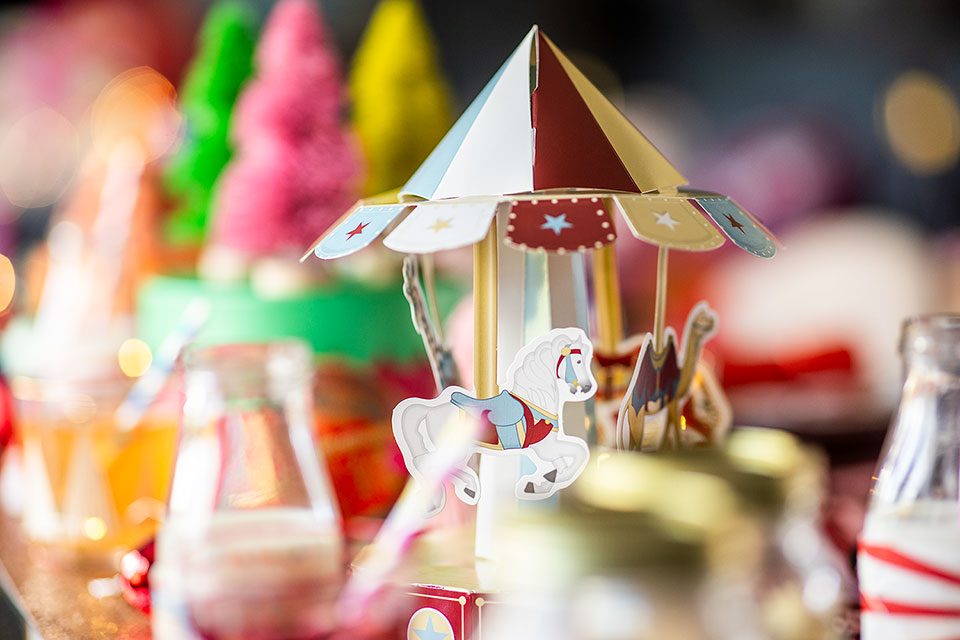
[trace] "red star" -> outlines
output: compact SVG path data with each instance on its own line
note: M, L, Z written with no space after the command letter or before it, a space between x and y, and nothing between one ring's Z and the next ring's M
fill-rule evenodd
M742 231L740 232L745 234L743 225L736 220L735 218L728 214L723 214L728 220L733 228Z
M364 228L370 224L368 223L364 223L360 222L362 223L358 223L357 227L347 233L347 238L348 240L357 235L361 234Z

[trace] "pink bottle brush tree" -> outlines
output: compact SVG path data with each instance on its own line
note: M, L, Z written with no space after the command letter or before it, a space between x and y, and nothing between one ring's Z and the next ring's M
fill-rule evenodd
M237 153L218 184L212 242L218 250L227 250L250 259L300 253L342 214L356 198L362 178L360 157L355 139L344 124L344 92L340 61L314 0L280 0L271 13L255 54L256 76L240 96L231 127Z

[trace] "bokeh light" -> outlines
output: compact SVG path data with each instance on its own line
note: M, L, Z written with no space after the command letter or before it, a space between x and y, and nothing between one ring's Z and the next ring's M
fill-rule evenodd
M9 258L0 253L0 313L6 311L10 305L13 299L16 287L16 279L13 265Z
M890 85L883 98L883 127L888 142L897 159L908 169L917 174L925 175L942 173L955 166L960 155L960 109L956 97L948 86L933 74L919 71L911 71L901 75Z
M120 74L105 87L94 103L91 115L91 131L95 148L106 158L121 141L133 139L139 142L148 160L155 159L167 152L176 142L182 118L176 106L176 92L173 86L165 77L149 67L139 67Z
M44 107L33 111L21 117L8 129L0 142L0 188L12 204L26 208L47 206L58 200L68 187L77 167L79 152L79 141L77 131L72 123L55 110Z
M130 377L139 377L148 369L152 362L152 353L149 346L141 340L135 338L131 338L124 341L121 346L118 353L118 359L119 365L124 374Z
M83 527L85 535L92 540L100 540L106 535L106 527L103 519L96 517L89 517L85 519Z

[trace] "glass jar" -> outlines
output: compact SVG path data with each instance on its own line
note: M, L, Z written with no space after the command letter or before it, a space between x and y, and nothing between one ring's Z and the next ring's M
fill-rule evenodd
M112 566L117 555L149 539L164 514L176 440L177 401L169 396L157 403L133 429L119 429L114 414L134 382L129 378L83 379L61 379L15 376L11 383L23 459L23 528L30 539L46 558Z
M194 349L185 358L185 405L166 522L157 539L157 558L150 575L155 637L219 639L318 638L333 629L334 605L345 572L338 513L324 464L317 455L313 437L312 356L306 344L291 342L226 345Z
M820 518L825 490L825 464L820 457L789 434L780 430L757 428L737 428L723 446L724 468L714 471L729 482L748 509L762 526L765 540L760 568L754 588L764 627L774 640L825 640L839 637L837 627L844 595L845 579L843 560L825 536Z
M694 640L724 637L709 633L702 613L705 561L701 545L670 537L649 518L607 513L537 514L535 518L516 521L509 527L509 543L503 545L504 559L498 559L498 583L505 586L505 605L491 609L490 620L484 620L484 634L496 640L519 638L562 640L633 640L661 638L687 638ZM603 546L603 552L595 553L595 546Z
M767 640L759 624L757 608L749 590L759 533L754 523L743 517L735 495L721 479L704 473L691 471L653 457L630 453L616 453L589 467L557 510L524 510L502 531L496 568L509 608L495 609L493 620L484 619L484 637L523 638L559 640L633 640L671 638L698 640Z
M927 315L910 319L904 323L900 349L905 368L905 380L899 406L886 440L875 477L869 508L859 542L858 563L862 608L860 633L865 640L892 638L943 638L960 636L960 437L960 315Z

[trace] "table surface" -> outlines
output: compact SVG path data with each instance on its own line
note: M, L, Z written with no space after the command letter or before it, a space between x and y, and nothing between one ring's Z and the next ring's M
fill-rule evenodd
M17 520L0 511L0 599L6 600L0 603L0 638L41 638L45 640L110 640L117 637L126 640L148 640L152 638L148 616L134 609L118 595L98 599L89 594L88 585L91 580L110 576L108 572L82 569L58 570L46 568L38 561L36 553L29 547Z
M112 576L107 570L47 569L27 542L17 520L0 510L0 637L4 640L22 638L26 640L110 640L114 638L128 640L152 640L149 617L131 607L118 595L97 599L90 594L88 587L90 580ZM854 447L848 442L841 442L839 446L826 448L833 463L831 478L831 500L844 499L848 502L865 506L872 466L880 441L878 437ZM844 638L857 637L857 614L852 608L848 613ZM850 451L857 451L859 460L853 464L846 459ZM852 524L852 536L859 527L859 522Z

